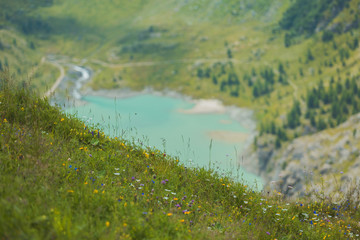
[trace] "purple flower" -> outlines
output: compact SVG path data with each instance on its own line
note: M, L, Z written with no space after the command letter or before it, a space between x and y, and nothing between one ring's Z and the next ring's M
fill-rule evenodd
M266 234L270 235L269 231L268 233L267 231Z
M162 179L161 184L165 184L167 183L163 180Z
M89 154L89 157L92 157L92 154Z
M135 179L135 177L134 177L131 178L133 182Z

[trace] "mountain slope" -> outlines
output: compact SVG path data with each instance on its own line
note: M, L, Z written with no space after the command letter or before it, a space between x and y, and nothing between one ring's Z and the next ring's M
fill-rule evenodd
M359 237L360 229L358 223L359 215L358 204L349 200L336 204L327 199L320 199L316 203L309 198L301 198L296 202L287 201L280 192L268 193L255 192L244 185L219 174L215 170L197 169L189 168L156 149L138 145L121 139L107 137L100 130L85 124L73 116L67 116L57 108L50 106L46 99L36 97L28 88L15 88L7 73L0 76L0 201L0 237L6 239L10 238L43 239L112 239L116 238L127 239L261 239L321 239L326 238L347 239L351 237Z

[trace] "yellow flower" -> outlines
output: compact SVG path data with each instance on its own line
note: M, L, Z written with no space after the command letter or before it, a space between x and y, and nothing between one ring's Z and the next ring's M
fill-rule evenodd
M98 190L96 188L93 193L96 194L98 193Z
M7 123L8 122L6 118L2 121L5 123Z
M106 227L109 227L110 226L110 222L108 221L106 221Z
M65 120L64 118L61 118L61 122Z
M173 214L172 213L168 213L167 216L172 216Z
M126 227L128 225L125 223L123 223L123 226Z
M179 199L175 197L173 200L177 201Z
M72 190L68 190L69 193L74 193L74 191Z
M87 182L83 183L86 185L89 183Z
M180 220L181 224L182 223L186 221L183 219Z
M21 111L24 111L24 107L21 107Z

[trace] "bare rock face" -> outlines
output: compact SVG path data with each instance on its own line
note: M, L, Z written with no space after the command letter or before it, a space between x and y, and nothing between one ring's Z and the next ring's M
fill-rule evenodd
M335 128L322 131L312 135L301 136L280 149L276 150L273 143L274 139L270 137L266 137L257 143L256 147L249 150L245 162L245 168L254 173L262 176L266 184L266 188L275 189L288 196L304 195L310 191L316 191L330 193L336 189L343 191L351 189L351 182L360 181L360 113L353 116L347 121Z

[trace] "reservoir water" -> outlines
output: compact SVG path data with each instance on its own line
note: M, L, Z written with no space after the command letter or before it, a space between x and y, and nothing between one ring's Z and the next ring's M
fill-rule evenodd
M230 115L225 113L217 114L204 113L200 114L185 114L183 110L191 109L195 104L182 99L148 94L144 94L131 97L118 99L94 96L85 96L81 98L88 104L68 109L67 112L74 114L86 121L96 124L99 123L102 127L104 131L112 137L116 136L142 143L146 146L152 146L173 156L178 157L180 161L189 166L209 167L209 163L211 160L211 167L219 172L231 172L233 177L239 176L239 181L246 181L247 184L261 188L261 179L245 171L241 166L240 156L246 141L249 137L250 131L242 126L241 123L230 117Z

